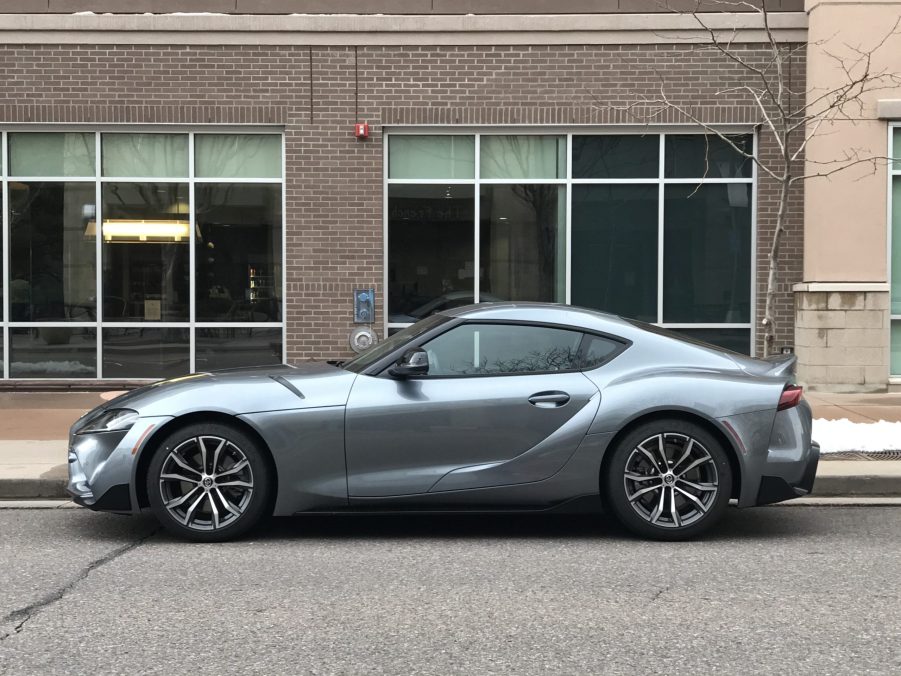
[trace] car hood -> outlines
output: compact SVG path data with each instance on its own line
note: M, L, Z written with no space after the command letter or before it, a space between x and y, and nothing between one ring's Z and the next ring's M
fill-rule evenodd
M308 363L297 366L282 365L242 368L193 374L164 381L140 388L112 400L85 416L82 420L87 420L102 409L115 408L129 408L137 411L143 416L176 416L199 411L214 411L237 415L254 412L330 406L344 406L356 374L325 363Z

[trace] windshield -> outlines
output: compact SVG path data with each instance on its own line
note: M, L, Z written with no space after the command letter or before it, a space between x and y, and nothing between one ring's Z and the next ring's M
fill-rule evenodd
M450 319L449 317L435 314L428 317L400 331L374 347L341 366L341 368L355 373L359 373L403 345Z

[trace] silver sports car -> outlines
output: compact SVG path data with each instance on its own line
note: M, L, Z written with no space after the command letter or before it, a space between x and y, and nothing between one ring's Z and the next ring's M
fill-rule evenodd
M597 312L560 305L503 303L461 307L428 317L347 363L251 368L189 375L132 391L84 415L70 429L69 490L76 502L92 509L125 513L152 511L167 529L188 539L211 541L238 537L270 514L424 511L604 511L636 534L669 541L693 536L713 525L733 498L739 507L767 504L809 494L814 480L820 449L811 439L811 411L792 379L793 356L753 359L644 324Z

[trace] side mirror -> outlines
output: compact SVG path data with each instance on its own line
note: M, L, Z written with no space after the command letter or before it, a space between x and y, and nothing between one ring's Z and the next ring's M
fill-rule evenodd
M401 379L418 375L424 375L428 373L429 367L428 356L425 350L417 347L407 350L399 360L390 368L388 372L390 376Z

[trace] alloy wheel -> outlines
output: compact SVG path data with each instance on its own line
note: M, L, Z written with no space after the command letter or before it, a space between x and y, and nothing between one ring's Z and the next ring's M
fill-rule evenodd
M240 518L249 505L254 488L253 473L247 456L235 443L223 437L208 435L202 435L185 440L169 452L162 464L159 480L160 493L164 507L176 522L192 530L205 531L219 530L232 524Z
M716 463L706 448L696 439L688 435L679 433L660 433L644 440L632 450L626 462L623 480L629 505L643 519L654 526L666 528L678 528L687 526L703 518L716 501L719 487Z

